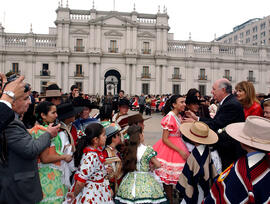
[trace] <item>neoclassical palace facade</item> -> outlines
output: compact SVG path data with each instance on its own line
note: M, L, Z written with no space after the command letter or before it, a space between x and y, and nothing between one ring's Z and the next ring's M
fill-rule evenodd
M168 16L165 10L156 14L147 14L135 12L98 11L93 8L89 10L74 10L60 6L56 9L57 17L54 28L49 28L49 34L34 34L31 29L29 33L6 33L0 25L0 72L14 71L26 76L26 81L32 84L33 90L42 92L47 81L55 81L65 92L69 92L70 86L77 83L84 93L94 94L98 93L101 95L109 93L113 94L122 89L128 94L132 95L144 93L149 94L179 93L184 94L191 88L198 88L202 94L210 95L212 84L218 78L226 77L232 82L233 86L238 82L245 80L253 81L257 92L270 93L270 46L255 46L239 44L225 44L217 42L195 42L191 40L185 41L174 40L173 34L169 33Z

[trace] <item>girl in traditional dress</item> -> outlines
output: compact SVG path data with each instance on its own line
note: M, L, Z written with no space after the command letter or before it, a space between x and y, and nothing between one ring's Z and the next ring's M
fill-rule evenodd
M62 147L62 143L58 134L53 140L52 138L51 146L43 151L40 155L38 162L39 173L43 194L43 200L39 203L49 203L60 204L63 202L65 194L67 190L65 186L61 181L62 175L61 160L68 162L72 161L72 155L66 155L61 152ZM30 130L30 134L35 138L37 138L45 132L49 124L54 122L57 118L56 107L53 103L45 101L39 104L36 109L37 119L37 124Z
M162 185L159 184L153 175L149 172L150 168L156 168L160 167L160 164L156 158L155 159L156 153L152 147L143 144L144 138L141 127L137 125L133 125L128 128L129 142L126 153L123 159L123 170L124 174L126 174L121 183L115 198L115 203L166 203L167 200L164 195Z
M75 181L67 195L67 199L69 203L91 203L108 204L113 203L111 190L109 187L109 182L104 182L108 180L104 179L107 174L104 164L105 160L102 153L102 146L104 146L106 141L105 128L100 124L96 123L92 123L87 126L85 130L85 136L81 137L78 141L74 155L75 162L75 166L79 167L74 177Z
M189 153L186 146L181 137L181 134L179 129L181 122L181 117L179 113L185 110L185 98L180 95L173 95L167 101L164 108L165 117L162 119L161 124L163 131L162 137L153 147L157 154L157 158L161 164L161 168L157 169L156 173L160 178L163 184L166 193L170 203L173 203L173 187L177 182L181 173Z

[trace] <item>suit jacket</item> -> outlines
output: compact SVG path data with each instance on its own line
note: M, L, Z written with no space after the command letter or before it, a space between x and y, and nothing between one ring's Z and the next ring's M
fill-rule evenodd
M209 127L217 133L219 137L219 141L214 146L217 150L221 158L222 164L222 168L223 170L227 168L230 164L234 162L238 159L245 154L245 151L241 148L240 143L235 140L232 138L224 131L222 133L218 133L218 130L224 128L228 125L232 123L240 122L244 122L245 121L245 117L242 105L240 103L236 98L235 96L231 94L224 100L222 105L219 108L214 118L206 118L200 118L200 121L202 121L206 123Z
M216 132L219 129L225 128L228 125L232 123L240 122L244 122L245 121L245 117L242 105L240 103L235 96L231 94L224 100L222 105L219 108L214 118L200 118L200 121L202 121L206 123L210 128Z
M0 164L0 203L19 204L24 204L35 203L39 202L42 198L42 191L39 178L37 162L37 158L40 153L45 149L50 146L50 134L46 132L37 139L33 139L31 135L28 132L21 120L19 119L17 114L15 114L15 118L7 127L4 132L7 142L8 155L7 160L7 165Z
M0 103L0 108L1 112L0 117L0 133L4 130L9 123L14 120L14 113L12 109L10 108L5 104L1 102Z

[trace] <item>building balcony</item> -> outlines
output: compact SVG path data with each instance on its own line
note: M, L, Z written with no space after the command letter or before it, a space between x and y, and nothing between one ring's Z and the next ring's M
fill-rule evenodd
M172 79L181 79L181 74L172 74Z
M21 73L21 71L19 70L11 70L8 72L11 72L17 75L20 75Z
M142 54L151 54L151 49L143 49L141 50Z
M40 76L50 76L50 70L41 70L40 72Z
M118 53L118 48L108 48L108 52L111 53Z
M198 80L207 80L207 75L198 75Z
M248 76L247 79L247 81L251 82L255 82L255 77Z
M84 77L84 72L74 72L74 77Z
M75 46L74 49L75 52L84 52L84 48L86 47L80 46Z
M151 74L149 73L142 73L141 76L141 78L148 79L150 79L151 78Z
M232 76L223 76L223 78L225 78L229 80L230 81L232 81Z

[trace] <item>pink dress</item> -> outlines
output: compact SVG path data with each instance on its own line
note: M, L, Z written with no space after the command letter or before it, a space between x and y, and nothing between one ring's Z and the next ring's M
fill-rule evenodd
M156 174L159 176L162 182L169 185L172 184L176 184L178 180L186 161L180 156L180 154L163 143L162 138L153 146L153 148L157 153L157 154L156 158L160 161L161 165L161 167L160 168L156 170ZM186 146L183 141L181 137L181 134L179 129L180 123L180 117L178 117L171 111L162 119L161 123L162 129L168 130L169 134L168 139L175 145L179 148L184 151L189 155L189 153Z

